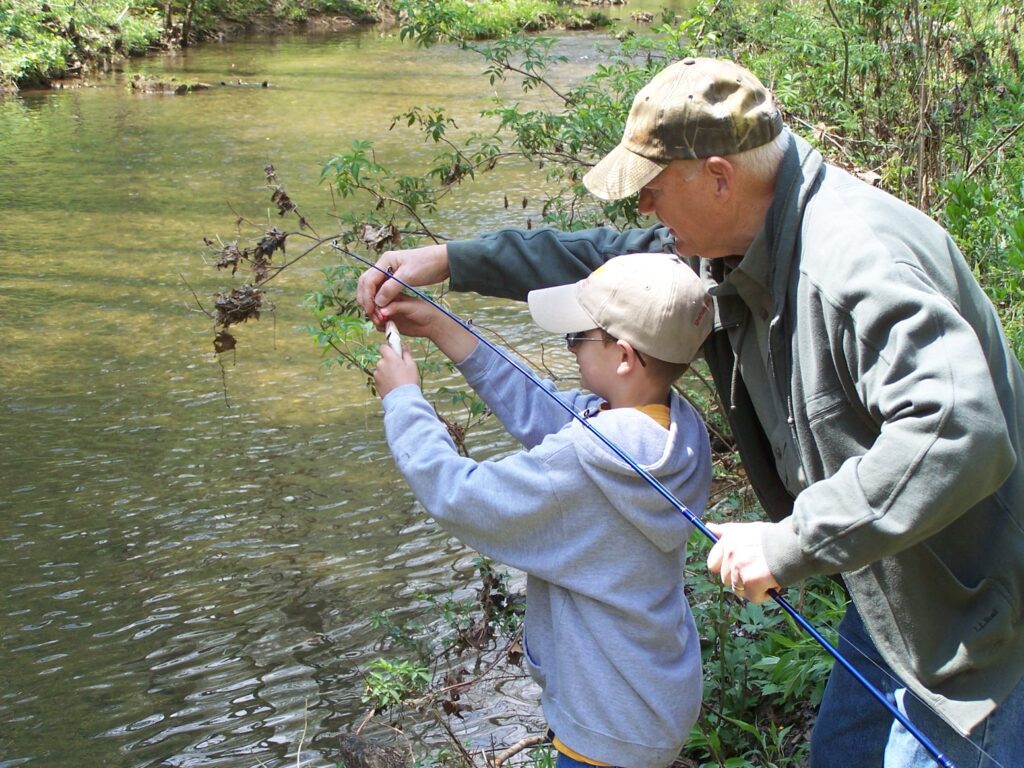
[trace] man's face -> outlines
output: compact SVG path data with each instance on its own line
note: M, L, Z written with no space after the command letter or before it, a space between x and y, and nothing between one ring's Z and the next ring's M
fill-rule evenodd
M707 170L705 161L674 161L640 191L638 210L643 215L653 214L663 224L670 228L676 240L676 250L679 255L687 257L697 256L712 258L730 254L722 252L725 244L722 234L722 212L714 193L716 180Z

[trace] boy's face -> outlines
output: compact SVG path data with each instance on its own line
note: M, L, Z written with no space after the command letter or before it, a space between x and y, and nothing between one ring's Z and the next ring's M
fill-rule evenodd
M619 347L613 342L606 340L600 329L595 328L588 331L567 335L567 347L575 354L580 373L581 386L606 400L611 398L612 388L617 379L616 373L619 363Z

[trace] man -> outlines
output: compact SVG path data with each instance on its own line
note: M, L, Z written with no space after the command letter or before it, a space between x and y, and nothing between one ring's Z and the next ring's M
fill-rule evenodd
M568 282L616 253L675 249L698 270L715 299L716 322L703 350L735 434L748 476L771 522L723 524L712 529L720 536L707 565L751 601L813 574L842 574L853 601L841 626L840 651L864 667L865 676L892 694L911 720L959 765L1024 765L1024 624L1024 464L1024 372L1006 342L996 313L949 236L921 212L825 163L819 153L785 129L769 92L748 71L727 61L690 58L669 66L640 91L633 104L621 143L583 181L598 198L617 199L639 192L639 211L656 215L662 226L619 234L607 228L574 233L504 231L472 241L383 254L380 263L412 283L451 278L453 288L521 299L530 288ZM830 678L812 737L811 766L929 766L934 762L912 736L840 668ZM400 287L368 273L361 281L358 298L368 311L387 304Z

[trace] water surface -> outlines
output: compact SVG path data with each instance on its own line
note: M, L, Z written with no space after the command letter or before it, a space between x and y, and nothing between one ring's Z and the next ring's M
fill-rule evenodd
M361 675L380 635L368 625L374 611L422 609L418 593L472 595L472 554L428 523L394 469L383 440L379 405L356 372L324 366L304 327L310 320L301 303L330 257L312 256L274 281L272 314L238 329L239 351L217 358L212 352L212 325L195 303L232 284L204 258L203 237L236 238L235 210L265 226L284 224L270 208L262 167L271 162L305 215L322 227L342 207L318 181L324 161L359 138L373 138L380 161L407 169L425 168L433 151L410 132L386 130L392 116L416 105L443 103L471 131L488 97L475 56L444 46L423 50L374 30L321 36L253 39L132 62L124 71L70 90L28 93L0 101L0 519L0 765L231 766L334 765L339 737L362 719ZM523 226L532 211L502 205L503 197L537 199L543 175L522 167L476 184L431 222L445 235L467 236L499 226ZM535 350L537 340L520 306L458 296L455 307ZM213 90L180 97L133 95L126 82L135 71L213 83ZM489 712L488 735L516 736L508 710L536 708L531 691L515 689ZM565 37L575 72L594 67L593 35ZM513 448L492 426L473 437L478 458Z

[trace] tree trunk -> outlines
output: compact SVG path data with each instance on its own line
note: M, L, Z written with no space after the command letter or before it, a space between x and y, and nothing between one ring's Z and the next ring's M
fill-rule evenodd
M186 13L183 26L181 45L182 49L188 47L190 39L192 21L197 0L190 0Z

